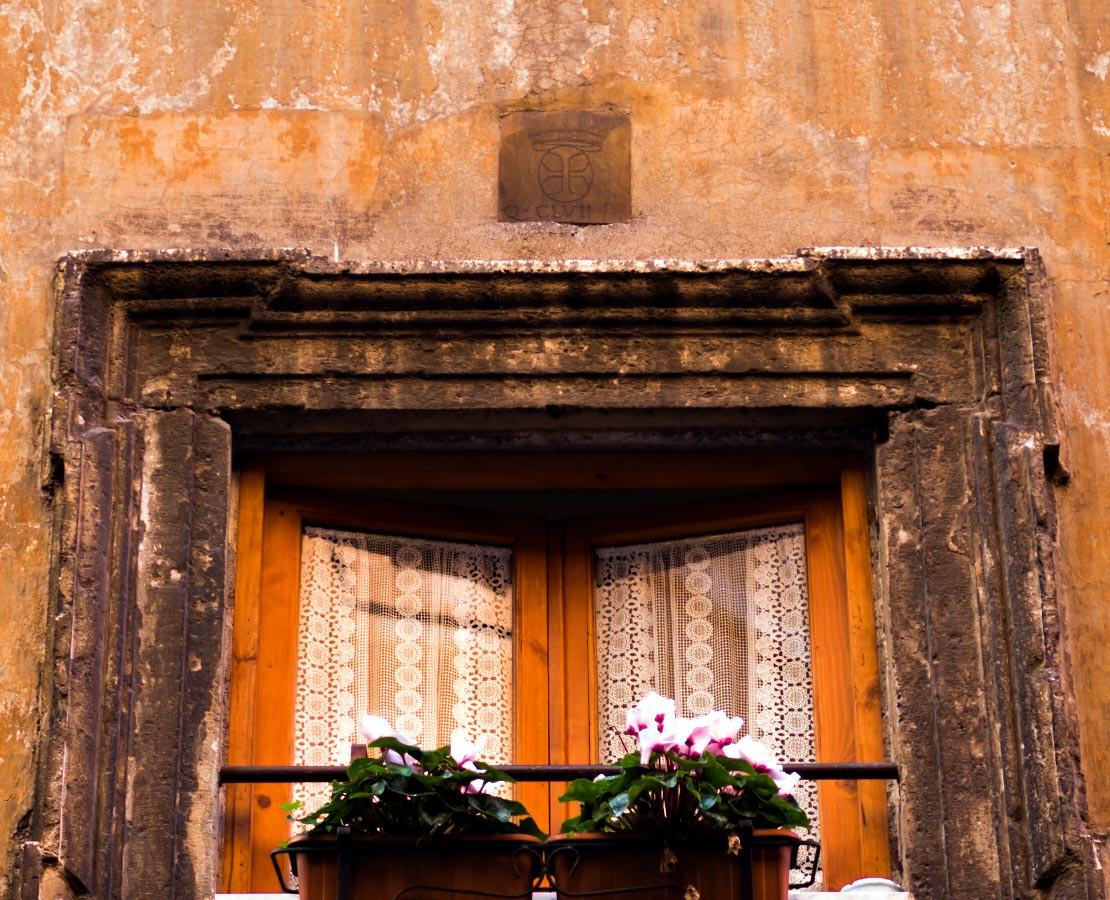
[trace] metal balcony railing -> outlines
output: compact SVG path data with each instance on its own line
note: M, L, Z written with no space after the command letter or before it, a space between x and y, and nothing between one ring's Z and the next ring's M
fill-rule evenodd
M219 773L220 784L259 783L329 782L343 777L347 769L343 766L223 766ZM782 766L788 772L797 773L807 780L899 780L899 769L893 762L813 763L787 763ZM617 766L595 765L504 765L496 767L520 782L567 781L582 777L592 778L601 775L616 774L619 770Z
M345 766L223 766L219 773L219 784L328 782L342 778L346 772ZM805 780L899 780L899 769L893 762L813 763L789 763L782 765L786 771L799 774ZM497 768L520 782L559 782L619 773L620 768L609 765L504 765ZM345 900L351 896L349 852L343 852L336 897ZM819 859L819 845L813 841L801 841L814 848L808 881L790 887L807 887L813 884ZM750 860L742 884L739 900L752 900ZM288 850L275 850L274 866L284 892L297 892L287 886L276 857ZM365 755L365 745L353 745L352 756ZM530 892L519 899L532 896ZM348 834L350 829L340 829Z

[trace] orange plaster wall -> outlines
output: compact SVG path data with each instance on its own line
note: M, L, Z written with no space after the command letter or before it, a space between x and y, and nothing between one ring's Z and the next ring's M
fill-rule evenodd
M44 424L51 397L50 358L54 264L64 253L86 249L303 247L333 259L776 257L809 245L1038 246L1050 280L1049 320L1070 483L1060 491L1059 581L1092 829L1110 833L1110 543L1110 323L1106 218L1110 124L1110 7L1102 0L841 0L815 8L809 0L610 0L338 1L321 7L284 0L230 0L217 4L167 0L14 0L0 4L0 573L6 639L0 645L0 897L10 888L11 861L25 835L44 706L45 648L49 639L50 510L42 493ZM617 108L633 122L633 220L602 228L496 222L498 116L508 110L540 107Z

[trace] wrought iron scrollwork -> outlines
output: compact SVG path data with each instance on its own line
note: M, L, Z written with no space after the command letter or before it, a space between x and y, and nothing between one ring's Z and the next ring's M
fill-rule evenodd
M557 847L517 847L511 855L514 876L519 878L530 872L534 873L530 885L519 893L505 893L433 884L410 884L392 896L392 900L402 900L413 895L439 895L484 898L495 900L522 900L541 890L556 891L561 898L614 897L625 895L665 894L676 891L683 896L688 887L675 881L649 883L578 892L570 889L565 882L570 881L581 862L581 855L572 841ZM352 887L351 873L353 858L358 851L352 841L349 828L339 828L334 846L283 847L272 851L271 858L283 892L293 894L299 892L296 883L288 883L279 860L283 855L292 858L291 873L296 876L295 854L328 854L337 856L336 900L350 900ZM815 882L820 859L820 844L813 840L783 839L781 846L791 845L791 868L800 868L807 876L805 881L790 884L791 888L811 887ZM737 828L739 839L740 885L739 900L753 900L752 856L752 830L748 822L746 827ZM761 837L762 844L775 843L774 838ZM803 847L810 852L801 853Z
M546 853L544 862L546 877L551 889L556 891L562 897L574 898L581 897L602 897L658 891L677 890L684 893L686 888L676 883L657 883L583 892L575 892L559 885L552 862L561 855L566 856L570 859L567 870L568 877L573 874L581 861L577 849L570 845L564 845Z
M271 852L271 858L283 893L297 894L295 856L303 854L336 855L337 861L336 900L351 900L352 894L351 868L354 855L358 852L352 843L350 828L340 827L336 834L337 839L334 846L305 846L277 848ZM518 878L530 871L536 873L524 892L506 893L431 884L410 884L395 894L391 900L401 900L408 895L417 893L490 898L497 900L522 900L541 888L545 872L543 850L538 847L518 847L511 854L513 872ZM287 882L278 858L288 856L292 861L290 869L294 879L292 883ZM522 855L527 857L527 862L522 864Z
M804 839L799 841L792 851L791 868L801 870L806 876L806 880L797 883L790 881L790 888L808 888L815 884L819 867L821 846L819 842L811 839ZM812 851L800 865L801 847L809 847Z

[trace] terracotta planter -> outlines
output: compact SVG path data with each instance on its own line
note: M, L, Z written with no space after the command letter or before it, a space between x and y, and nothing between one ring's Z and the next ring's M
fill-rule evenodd
M699 838L665 841L662 836L650 833L558 835L547 842L547 868L561 899L605 894L677 900L695 895L687 890L691 885L702 900L787 900L792 855L800 840L793 832L782 830L755 830L750 840L750 853L729 854L726 836L715 833ZM674 855L669 871L663 871L665 849ZM744 867L750 866L750 895Z
M530 894L541 873L541 841L527 835L480 835L445 838L418 847L412 839L359 835L348 838L346 866L341 860L340 841L334 835L314 836L303 835L293 838L287 847L274 853L289 856L301 900L437 900L478 895L523 898Z

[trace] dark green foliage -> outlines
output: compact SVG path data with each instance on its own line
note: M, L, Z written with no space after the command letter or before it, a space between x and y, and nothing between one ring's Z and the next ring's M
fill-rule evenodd
M449 835L472 834L528 834L542 839L546 837L521 803L490 793L490 785L515 781L509 776L481 762L473 763L475 770L461 767L451 756L448 747L425 751L387 736L368 745L382 750L378 757L354 759L348 768L346 780L332 782L332 799L315 811L299 818L291 814L290 819L309 825L311 833L334 833L339 826L348 825L355 833L418 837L422 841ZM299 804L290 804L294 812Z
M793 798L781 796L771 775L757 770L750 762L707 753L691 759L671 751L653 754L648 765L642 765L639 753L629 753L619 763L621 773L593 780L576 779L559 801L578 801L581 814L562 823L561 830L566 833L644 830L679 833L700 829L731 831L741 819L750 819L755 828L783 828L808 827L808 817Z

